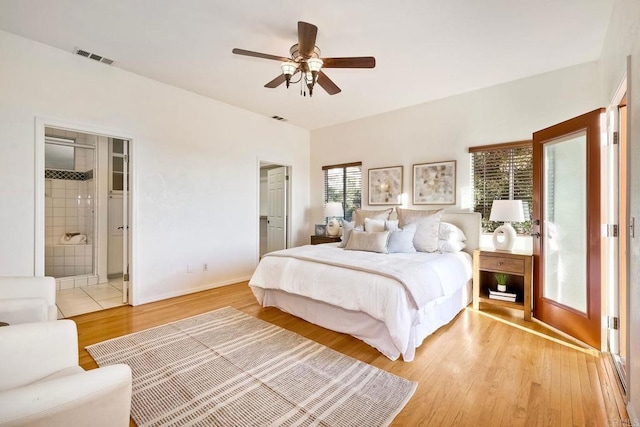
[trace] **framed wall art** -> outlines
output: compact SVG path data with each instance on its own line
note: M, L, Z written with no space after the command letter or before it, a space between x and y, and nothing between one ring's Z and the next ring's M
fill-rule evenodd
M403 177L403 166L395 166L393 167L373 168L368 170L368 183L369 205L402 205Z
M417 205L444 204L456 204L456 160L442 162L417 164L413 165L413 204Z

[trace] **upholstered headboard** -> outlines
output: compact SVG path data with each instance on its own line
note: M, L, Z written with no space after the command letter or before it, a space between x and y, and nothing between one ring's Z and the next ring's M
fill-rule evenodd
M465 251L473 255L473 251L478 248L480 244L481 226L481 214L476 212L471 212L449 213L445 212L442 216L441 221L447 222L457 226L458 227L463 230L467 238Z

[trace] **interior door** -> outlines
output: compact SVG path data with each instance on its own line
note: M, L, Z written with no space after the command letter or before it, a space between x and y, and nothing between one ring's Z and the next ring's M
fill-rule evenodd
M286 167L280 167L268 170L267 181L268 192L267 235L267 252L270 252L286 248L286 202L287 192L286 188L287 178Z
M122 202L122 228L122 260L123 282L123 287L122 291L123 303L127 304L129 300L129 294L130 290L129 283L129 202L129 158L128 141L123 139L124 165L123 181Z
M605 109L599 109L534 133L533 138L534 196L534 317L596 348L601 348L601 130L601 121Z
M123 228L124 230L122 217L123 213L123 198L122 194L110 194L108 204L108 229L109 233L108 238L107 263L107 274L112 277L123 272Z

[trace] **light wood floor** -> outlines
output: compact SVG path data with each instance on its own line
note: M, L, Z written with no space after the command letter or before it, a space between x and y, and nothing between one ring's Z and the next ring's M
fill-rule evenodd
M79 333L80 364L87 370L97 366L83 347L91 344L230 305L248 314L295 332L347 355L418 383L418 390L392 424L399 426L429 425L490 426L620 426L627 422L627 415L607 357L591 350L583 350L576 346L563 344L562 338L548 339L469 308L463 311L449 324L427 338L417 351L414 362L391 361L372 348L353 337L324 329L272 308L260 308L246 282L135 307L125 306L74 317ZM522 321L517 323L544 332L545 328Z

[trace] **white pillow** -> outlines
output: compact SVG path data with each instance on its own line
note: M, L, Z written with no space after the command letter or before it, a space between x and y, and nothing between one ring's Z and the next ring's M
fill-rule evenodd
M391 232L387 246L388 253L415 253L416 251L413 242L417 227L417 224L409 224L403 229L398 229Z
M389 216L393 210L393 208L389 208L384 210L368 210L356 209L354 212L354 218L355 226L364 226L364 222L365 218L379 219L388 220Z
M383 253L387 253L387 245L391 232L387 231L377 232L372 232L360 231L353 229L344 250L356 250Z
M445 252L449 252L454 253L462 251L466 247L466 243L460 241L454 240L445 240L439 239L438 244L439 250L444 253Z
M385 229L388 231L394 231L399 229L399 221L397 220L387 220L385 223Z
M461 242L467 240L466 236L462 230L456 226L452 224L445 222L441 222L439 230L439 239L444 240L448 240Z
M364 221L364 231L373 232L378 232L385 231L385 220L383 219L379 219L365 218Z
M338 246L338 247L343 248L345 247L349 239L352 230L362 230L362 227L355 227L353 221L349 222L344 221L346 222L343 222L343 229L341 238L341 242Z
M416 223L417 228L413 243L417 251L422 252L435 252L439 250L438 243L439 229L443 210L416 210L396 208L398 214L399 226L403 229L407 224Z

